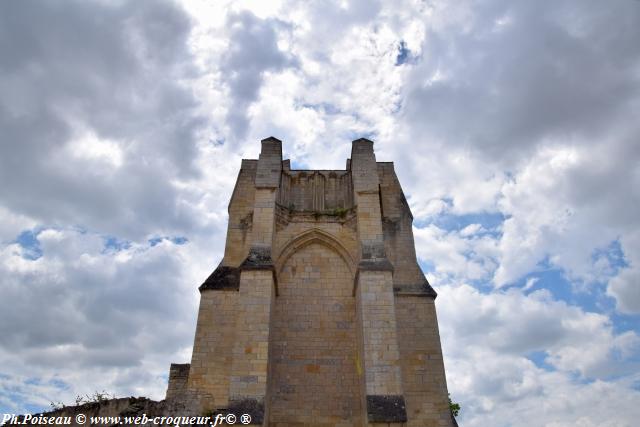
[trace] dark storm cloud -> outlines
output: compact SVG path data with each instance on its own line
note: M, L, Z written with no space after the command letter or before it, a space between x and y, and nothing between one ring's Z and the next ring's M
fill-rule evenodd
M176 82L181 78L187 78L194 73L187 45L191 24L185 13L171 3L146 1L121 3L26 1L0 3L0 128L0 180L6 184L0 187L0 198L6 208L47 223L75 223L109 232L137 236L148 233L150 223L170 230L189 228L193 219L176 205L177 192L168 180L169 176L189 177L197 173L192 163L196 154L195 135L205 122L195 112L197 104L190 92ZM121 152L122 164L114 168L103 167L91 159L76 158L69 142L80 137L85 131L99 139L111 141Z
M250 12L245 11L237 14L230 14L226 25L230 33L230 38L228 50L222 58L221 70L225 75L232 98L227 116L227 121L235 138L241 139L245 136L249 126L248 109L253 102L257 100L265 72L281 70L286 67L294 65L295 61L284 52L279 49L277 43L277 28L282 27L284 23L271 19L260 19Z

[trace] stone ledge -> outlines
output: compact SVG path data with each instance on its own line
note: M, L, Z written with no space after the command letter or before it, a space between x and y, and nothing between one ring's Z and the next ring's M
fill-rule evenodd
M389 271L393 272L394 268L391 262L388 259L384 258L382 259L371 259L363 260L358 263L358 271Z
M391 262L386 258L380 259L372 259L362 260L358 263L356 272L354 278L352 294L355 298L358 287L358 284L361 272L370 271L389 271L392 273L394 272L394 268Z
M404 397L401 395L366 395L367 407L368 422L373 423L400 423L407 422L407 416Z
M429 297L434 299L438 296L436 292L426 280L423 284L408 284L394 285L393 289L394 295L399 296L410 296Z
M240 275L240 270L237 268L219 265L199 288L200 293L206 290L239 291Z

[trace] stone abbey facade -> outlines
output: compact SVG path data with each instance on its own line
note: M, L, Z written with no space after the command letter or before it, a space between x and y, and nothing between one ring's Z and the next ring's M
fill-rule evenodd
M269 426L452 426L456 421L451 417L434 301L436 296L417 263L412 230L412 215L391 162L376 162L372 141L361 139L355 140L345 170L291 170L289 160L282 160L282 142L272 137L263 140L259 160L243 160L229 207L229 220L224 259L200 287L201 299L191 364L171 365L167 401L185 396L197 398L202 412L250 413L253 424Z

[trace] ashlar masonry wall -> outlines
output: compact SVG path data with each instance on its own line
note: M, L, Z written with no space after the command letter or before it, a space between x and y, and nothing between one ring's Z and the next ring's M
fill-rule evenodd
M355 302L352 295L353 277L346 263L337 253L321 243L313 242L297 250L284 264L279 277L279 292L274 309L274 319L271 345L273 349L271 356L273 379L271 383L271 425L276 426L298 423L332 426L352 426L361 415L360 392L356 367L355 312Z

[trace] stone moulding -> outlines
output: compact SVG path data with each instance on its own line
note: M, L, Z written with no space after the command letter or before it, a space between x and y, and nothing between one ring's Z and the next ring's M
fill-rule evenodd
M358 286L358 282L359 276L361 271L389 271L392 273L394 272L394 268L391 262L388 259L384 258L383 259L369 260L362 260L358 263L358 267L356 273L354 277L353 286L352 296L356 296Z
M354 276L354 262L353 258L346 248L334 237L330 234L319 229L313 229L304 232L295 237L288 242L280 252L276 264L276 271L280 273L287 260L291 256L310 244L317 243L321 244L336 252L345 262L351 273L352 277Z
M412 296L429 297L435 299L437 295L436 291L432 288L430 284L425 279L425 282L420 284L408 284L394 285L393 289L396 296Z
M385 258L381 259L377 259L373 260L367 259L360 261L358 265L358 271L388 271L393 272L394 268L391 262L388 259Z

